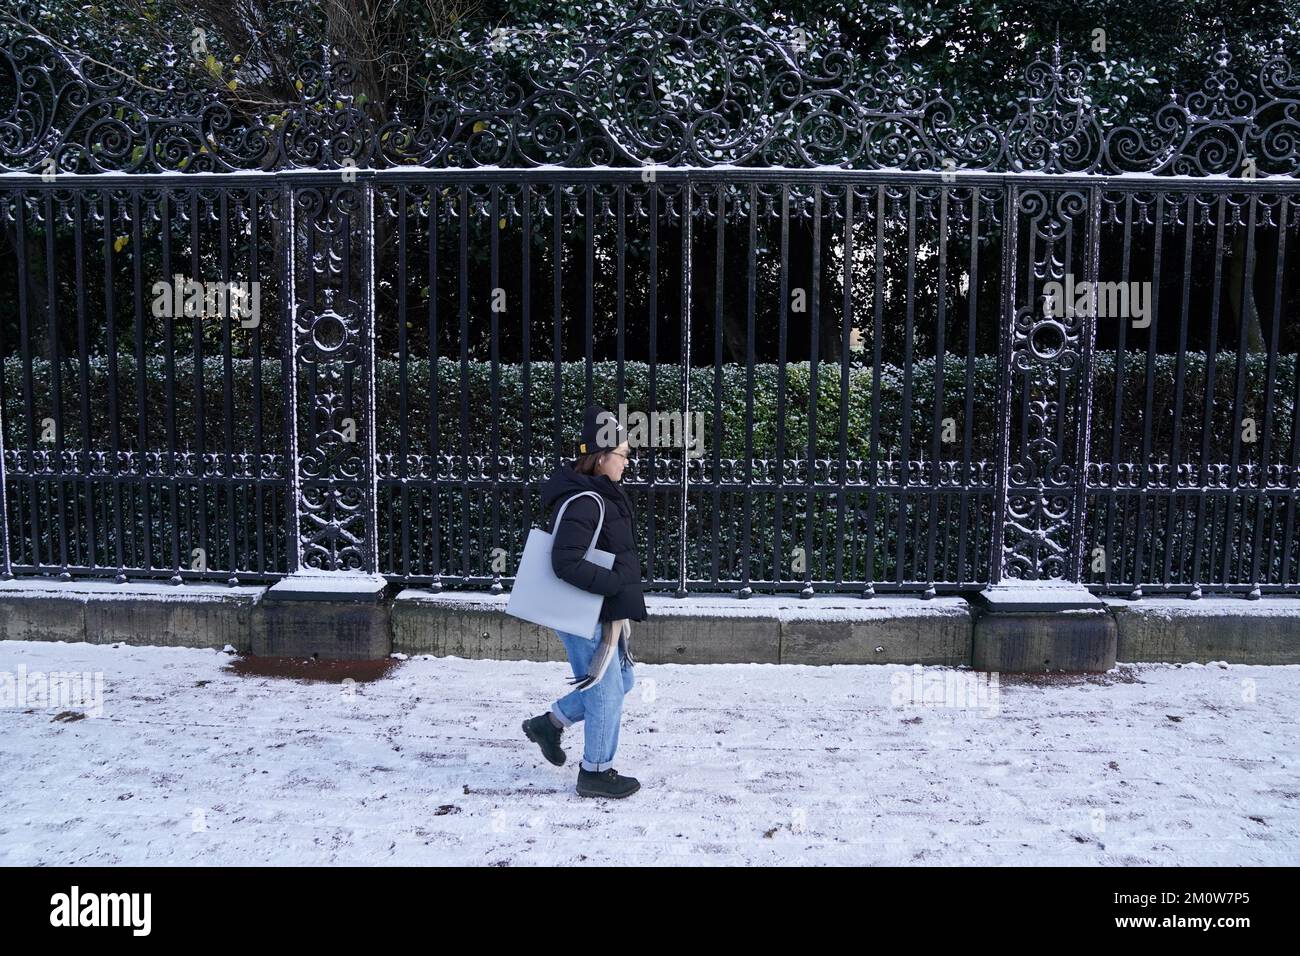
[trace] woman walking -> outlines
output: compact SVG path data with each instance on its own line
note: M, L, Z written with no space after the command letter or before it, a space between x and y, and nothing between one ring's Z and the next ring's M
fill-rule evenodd
M641 786L635 778L619 774L612 765L619 738L623 696L634 687L633 659L629 651L630 621L645 621L646 615L631 503L620 482L630 453L625 430L618 426L617 417L596 405L587 409L576 462L564 464L541 485L542 503L551 510L552 565L557 577L576 587L605 596L597 625L590 635L555 631L565 646L574 675L572 691L552 703L548 711L524 721L523 730L552 764L562 765L567 757L559 744L563 729L581 720L584 724L584 750L576 786L579 795L625 798ZM584 558L600 520L601 506L587 491L595 491L604 501L604 518L595 547L615 554L614 566L608 570ZM555 516L568 501L560 527L554 527Z

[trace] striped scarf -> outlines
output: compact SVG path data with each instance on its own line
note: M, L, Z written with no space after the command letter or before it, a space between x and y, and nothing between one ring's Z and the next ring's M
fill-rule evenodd
M634 663L628 644L632 622L627 618L604 622L600 641L589 665L587 674L582 677L569 678L569 683L579 690L585 689L599 682L608 666L613 659L616 646L621 650L621 657L629 666Z

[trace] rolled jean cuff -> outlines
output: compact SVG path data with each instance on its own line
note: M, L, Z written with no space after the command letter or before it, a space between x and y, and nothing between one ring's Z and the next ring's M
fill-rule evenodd
M567 717L558 706L558 701L551 704L550 711L565 728L573 725L574 721Z
M610 768L614 765L612 761L600 763L592 763L583 758L580 763L581 768L588 772L600 772Z

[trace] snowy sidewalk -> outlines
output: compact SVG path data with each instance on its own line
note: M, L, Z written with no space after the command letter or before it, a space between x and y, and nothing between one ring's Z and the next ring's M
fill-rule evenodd
M573 791L582 737L580 724L563 735L570 762L553 768L523 736L519 724L565 690L566 665L424 657L403 661L384 679L350 685L238 676L223 669L234 657L209 650L0 641L0 678L60 671L103 672L103 715L54 720L62 707L0 705L0 864L787 864L1295 864L1300 862L1300 666L1125 665L1101 678L1002 679L977 707L910 706L915 683L967 672L897 666L637 665L638 684L627 699L616 767L641 779L643 790L622 802L579 798Z

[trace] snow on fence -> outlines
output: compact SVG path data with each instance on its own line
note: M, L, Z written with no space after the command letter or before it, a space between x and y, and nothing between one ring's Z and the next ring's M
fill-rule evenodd
M593 399L665 422L701 421L693 444L664 424L628 471L652 589L949 593L1012 581L1066 581L1117 594L1300 590L1300 544L1294 533L1300 441L1296 365L1297 81L1279 53L1244 91L1223 48L1204 87L1172 98L1155 117L1114 125L1089 100L1082 66L1053 53L1026 71L1027 92L1011 116L962 122L941 94L910 87L892 55L876 70L842 49L794 50L780 32L718 6L653 3L614 34L549 38L533 71L489 48L469 77L430 80L423 102L386 110L357 94L347 64L328 53L300 65L299 104L274 116L235 113L170 50L138 81L146 51L120 50L116 68L0 26L0 343L5 573L264 581L300 570L376 573L414 585L507 588L529 526L543 515L536 485L572 448L583 408ZM669 97L656 83L678 49L709 51L734 96Z

